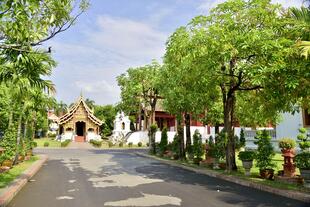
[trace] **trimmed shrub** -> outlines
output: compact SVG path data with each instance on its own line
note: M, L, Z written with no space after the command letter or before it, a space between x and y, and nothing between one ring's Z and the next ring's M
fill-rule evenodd
M198 130L195 130L195 132L193 136L193 146L192 148L194 157L197 158L201 158L204 153L203 145L202 144L202 139L201 135Z
M142 147L142 142L138 142L138 147Z
M152 154L156 154L156 148L155 139L155 135L157 130L157 126L156 124L152 124L150 127L149 132L149 137L151 142L151 146L150 153Z
M254 137L256 141L253 143L255 144L259 147L257 148L256 161L256 166L261 170L268 169L272 169L275 165L272 161L272 159L275 154L273 147L271 143L271 137L266 130L262 131L258 131L256 136Z
M149 143L150 142L146 143L146 146L149 147Z
M94 139L90 140L90 143L95 147L100 148L102 145L102 141L94 140L92 140Z
M296 166L300 169L310 169L310 152L303 152L295 156L295 160Z
M130 141L128 144L128 147L132 147L133 145L132 141L131 143Z
M238 157L240 160L245 161L251 161L255 159L255 155L256 155L255 151L241 151L240 153L239 151Z
M50 138L55 139L57 135L53 133L49 132L50 133L47 133L48 138Z
M309 153L310 149L309 151L310 147L310 138L307 134L307 129L303 128L301 128L299 129L299 133L297 137L297 138L300 142L299 143L299 147L300 147L302 151L308 151Z
M42 146L47 147L49 146L49 142L44 142L44 145Z
M246 143L245 134L244 133L244 129L241 129L240 134L239 146L242 148L243 147L245 147Z
M16 139L17 133L13 126L10 128L6 130L2 140L1 139L0 145L1 147L5 149L5 150L1 156L1 159L4 160L11 160L14 158L17 147L16 146Z
M113 147L114 145L110 140L108 143L109 148Z
M67 147L71 141L72 140L66 140L62 142L61 143L61 147Z
M124 143L123 145L123 142L120 142L119 145L119 147L123 147Z
M294 140L290 138L283 138L281 139L280 139L278 144L279 146L279 148L286 150L290 149L294 149L296 145L296 144L295 140Z
M159 146L160 149L160 153L164 153L167 149L168 140L167 129L168 128L164 127L161 134L161 138Z

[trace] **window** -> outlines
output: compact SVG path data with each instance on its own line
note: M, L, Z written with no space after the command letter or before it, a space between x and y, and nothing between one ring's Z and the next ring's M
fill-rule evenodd
M125 130L125 124L126 123L122 122L122 130Z

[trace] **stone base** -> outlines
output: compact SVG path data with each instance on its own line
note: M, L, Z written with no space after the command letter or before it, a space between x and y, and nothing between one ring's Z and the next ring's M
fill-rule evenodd
M286 182L286 183L295 184L303 184L303 178L299 177L300 176L291 177L279 176L275 176L275 181Z

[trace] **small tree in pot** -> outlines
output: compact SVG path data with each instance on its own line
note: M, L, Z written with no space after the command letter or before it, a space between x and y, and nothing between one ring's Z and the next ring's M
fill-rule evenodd
M296 155L295 160L296 166L299 168L301 176L304 178L305 184L306 187L310 187L310 139L308 134L307 136L307 130L304 128L300 128L299 130L300 134L297 137L299 141L300 139L299 146L302 151L302 152Z
M157 129L157 125L153 124L150 127L149 132L150 148L150 153L155 155L156 154L156 150L155 137Z
M273 179L274 174L274 170L272 169L275 165L272 161L273 156L275 155L273 147L271 143L271 137L266 130L262 131L258 131L256 136L255 137L256 141L253 143L258 146L257 150L256 159L256 166L259 168L261 177L267 179Z
M166 152L168 143L168 140L167 129L168 128L164 127L161 134L161 139L159 145L160 151L160 155L162 155Z
M242 162L243 166L243 167L245 170L245 174L246 176L250 176L250 169L251 169L253 165L253 161L255 157L256 154L255 151L246 151L248 150L239 152L238 157Z
M202 159L202 157L204 153L202 142L202 138L201 135L198 130L195 130L195 132L193 136L193 147L192 147L194 158L194 163L199 165L199 164Z
M284 176L289 177L294 177L295 175L295 165L293 159L295 155L295 148L296 144L295 140L288 138L283 138L279 140L279 148L281 149L282 155L284 158L284 162L283 166Z

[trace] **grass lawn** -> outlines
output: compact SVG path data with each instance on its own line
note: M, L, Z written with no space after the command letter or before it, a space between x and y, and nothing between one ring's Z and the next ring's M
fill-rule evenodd
M247 178L244 174L244 168L243 170L241 159L240 161L236 155L236 162L238 169L238 171L230 174L231 175L247 180L265 185L267 185L275 188L289 190L296 190L304 192L310 193L310 190L302 186L297 184L293 184L276 181L261 179L259 176L259 170L255 165L255 160L253 166L251 169L251 176ZM275 170L275 176L279 170L283 170L283 165L282 167L283 161L284 159L280 153L278 153L274 156L273 160L276 165L277 166L273 169ZM177 163L195 168L204 169L206 168L212 170L211 168L199 166L192 163L192 161L184 161L176 160ZM225 172L225 170L220 169L218 170L213 170L220 173L229 175ZM298 175L300 174L298 169L296 169L297 176ZM160 158L170 160L172 159L166 158Z
M274 162L276 166L273 168L275 171L275 175L279 170L283 170L284 159L281 154L282 153L276 153L274 157L273 158L273 162ZM244 170L242 166L242 161L238 159L238 153L236 153L236 162L238 169L239 172L244 173ZM256 163L254 159L253 166L251 169L251 174L254 175L258 176L259 174L259 170L256 166ZM296 173L299 175L300 174L298 169L296 169Z
M47 147L61 147L61 143L58 141L53 140L50 138L38 138L40 139L35 139L33 140L37 143L37 147L44 147L44 143L47 142L49 143L49 146Z
M32 156L30 160L26 161L23 162L15 166L7 172L0 174L0 189L5 187L16 178L20 175L32 164L37 160L40 159L36 156Z

